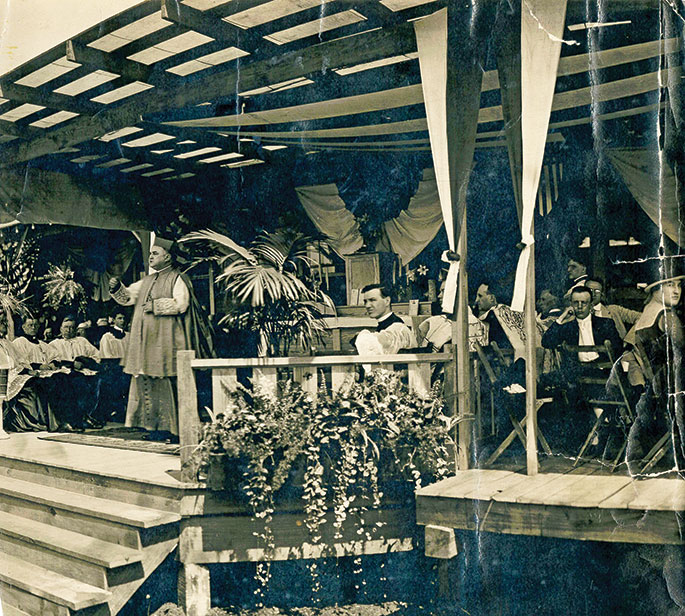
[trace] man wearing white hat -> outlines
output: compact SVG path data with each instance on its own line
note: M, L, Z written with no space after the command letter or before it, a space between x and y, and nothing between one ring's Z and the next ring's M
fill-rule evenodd
M175 262L173 241L157 237L150 250L149 265L153 273L127 287L123 286L117 278L111 278L110 290L115 301L122 305L134 305L128 346L123 362L124 372L132 376L126 419L126 426L144 427L152 432L151 438L164 438L169 432L174 437L178 437L178 421L176 397L176 355L178 351L193 348L188 329L188 311L191 299L191 284L189 279L179 271Z

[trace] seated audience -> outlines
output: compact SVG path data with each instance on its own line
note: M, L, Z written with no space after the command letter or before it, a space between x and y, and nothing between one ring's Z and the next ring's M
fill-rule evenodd
M685 421L684 387L682 370L685 341L685 327L677 311L682 295L682 281L685 277L683 263L685 257L665 257L654 262L653 282L644 289L649 293L649 300L636 324L627 337L627 341L634 341L637 346L636 357L643 370L645 388L636 407L636 418L630 429L627 453L629 468L633 474L640 470L640 461L647 451L666 433L670 434L670 447L676 468L681 475L685 472L685 458L683 426Z
M549 325L561 315L562 310L559 306L559 298L552 293L550 289L543 289L540 294L536 303L537 311L537 317L539 322L545 330L549 327Z
M356 338L355 345L360 354L395 354L401 349L415 348L417 344L414 336L402 319L391 310L391 300L390 296L383 286L378 284L365 286L362 290L363 302L367 315L377 320L376 333L368 330L362 330Z
M589 279L588 269L588 265L584 256L578 254L568 259L567 268L567 272L569 283L565 298L569 298L572 290L577 287L584 286L585 282Z
M605 301L604 286L600 280L592 279L588 279L585 285L592 293L593 312L597 316L612 319L622 340L625 339L627 332L627 325L632 326L639 318L641 314L640 311L632 310L616 304L606 305Z
M608 340L617 355L621 351L621 339L612 320L596 316L592 310L592 292L581 285L571 291L571 304L549 327L542 337L542 346L548 349L563 350L565 346L601 346ZM604 386L594 391L581 383L581 377L596 375L600 356L596 351L583 351L576 353L561 352L562 361L560 371L540 377L540 383L544 386L558 386L565 390L572 411L580 411L564 427L566 442L574 447L579 444L589 431L594 419L591 413L586 413L588 398L604 398ZM593 409L595 416L600 413L601 409Z
M58 427L56 431L70 431L87 427L102 427L104 421L93 416L97 403L97 370L99 366L99 355L97 349L84 338L76 335L76 323L73 317L68 316L63 319L60 330L60 337L49 343L47 353L48 363L52 369L64 369L51 377L51 409Z

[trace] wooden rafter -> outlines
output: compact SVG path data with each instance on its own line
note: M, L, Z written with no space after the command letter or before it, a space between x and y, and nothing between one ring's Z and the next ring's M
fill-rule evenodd
M179 108L226 96L226 83L236 83L239 71L231 64L208 75L201 75L189 82L179 82L178 86L157 88L139 94L95 116L79 116L62 126L43 132L31 141L11 142L2 147L3 156L0 166L32 159L138 122L141 115ZM406 23L390 28L371 32L356 37L344 38L311 46L301 50L294 50L266 60L246 62L240 67L240 84L243 89L256 88L276 82L300 77L321 69L321 66L358 64L415 51L415 41L412 25Z

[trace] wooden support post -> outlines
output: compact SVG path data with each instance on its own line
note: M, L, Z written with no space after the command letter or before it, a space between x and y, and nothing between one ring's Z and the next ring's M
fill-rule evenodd
M472 384L470 358L468 344L468 279L466 266L467 250L466 205L465 204L458 249L460 257L456 319L456 336L452 335L456 345L458 406L458 413L460 420L458 432L458 469L469 469L470 462L473 419L465 419L472 415L471 388Z
M199 442L201 424L198 412L196 383L191 362L195 359L195 351L179 351L177 357L177 369L179 441L182 467L189 459L195 447ZM194 481L194 478L184 477L185 481Z
M408 369L408 382L410 391L414 392L421 396L426 396L430 391L431 387L430 383L431 379L430 363L426 362L424 363L417 363L409 364Z
M208 272L208 285L209 305L209 309L210 317L215 316L216 312L215 287L215 278L214 263L210 261Z
M227 407L230 393L236 391L238 387L237 372L235 368L223 369L219 368L212 369L212 407L215 412L225 410Z
M526 373L526 453L527 475L537 475L539 468L537 449L537 394L536 390L537 370L537 329L535 309L535 254L534 245L530 255L526 280L526 296L524 312L526 339L525 351Z
M277 368L273 367L262 367L253 369L253 384L260 387L266 391L271 392L275 395L277 394L278 385L277 381L278 377Z
M186 616L205 616L211 608L210 572L207 566L191 563L181 563L178 581L178 601L180 606L184 609Z
M454 558L458 552L454 530L448 527L428 525L424 529L425 535L425 556L440 559L446 560Z
M331 366L331 383L332 391L337 391L346 384L353 382L354 378L354 367L347 365Z

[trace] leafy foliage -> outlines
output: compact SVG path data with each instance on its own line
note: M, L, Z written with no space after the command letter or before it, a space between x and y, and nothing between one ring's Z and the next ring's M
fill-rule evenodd
M325 306L333 306L329 297L319 289L310 273L311 262L307 252L310 239L299 233L284 230L271 233L262 233L251 243L249 248L244 248L226 236L210 230L205 230L186 235L182 242L201 242L208 246L212 252L211 258L219 264L221 271L216 282L224 287L227 297L226 315L222 322L228 328L247 330L259 333L262 337L261 350L273 355L282 352L286 355L290 347L295 343L307 349L323 332L322 314Z
M325 523L330 523L333 537L340 540L345 521L354 514L363 529L365 512L380 506L384 491L442 478L448 473L454 420L443 414L444 404L437 387L426 398L410 392L396 373L379 370L371 373L361 382L352 383L329 395L322 395L315 401L290 381L284 383L278 396L256 384L253 391L242 388L230 395L228 408L212 411L212 421L204 426L203 438L189 462L201 479L207 474L211 454L223 453L236 470L223 487L250 506L255 518L262 520L265 529L259 536L265 545L275 547L270 525L279 498L301 498L312 545L321 543ZM268 580L268 564L259 567L257 577L264 585ZM311 570L316 585L315 566Z
M74 271L68 265L50 265L47 274L41 278L44 290L43 305L56 311L62 308L76 308L80 313L85 314L87 306L87 298L84 286L74 279Z
M23 303L26 293L33 278L37 254L35 243L24 235L21 239L8 239L5 235L0 246L0 308L3 312L16 313L21 313L25 311Z

